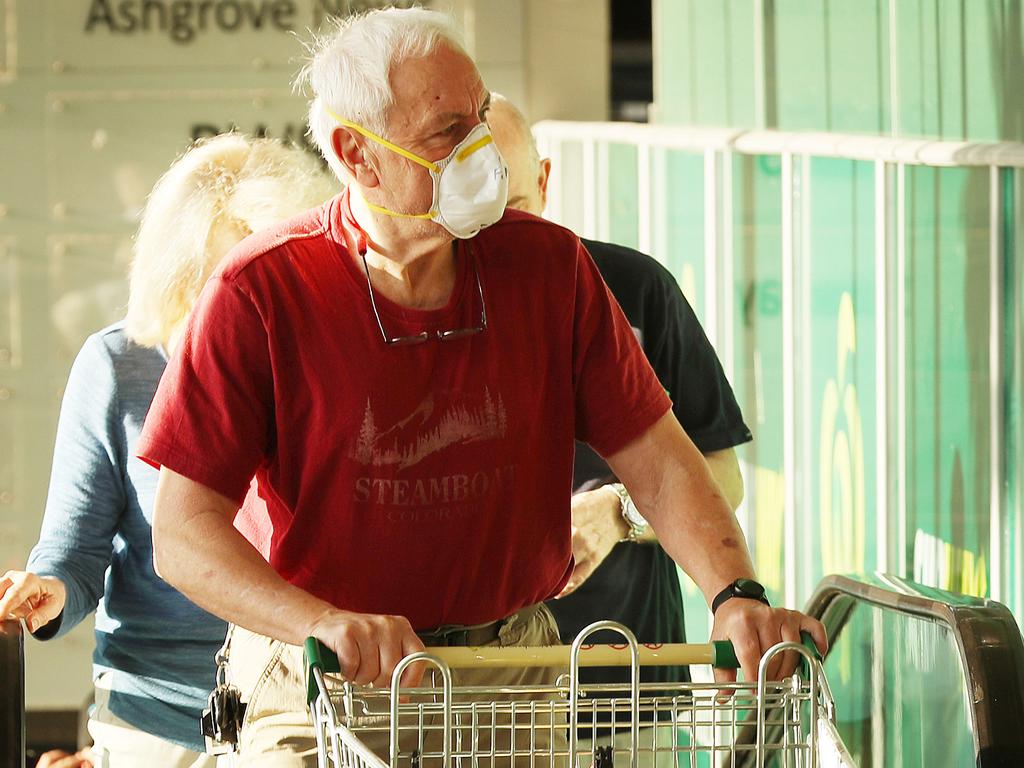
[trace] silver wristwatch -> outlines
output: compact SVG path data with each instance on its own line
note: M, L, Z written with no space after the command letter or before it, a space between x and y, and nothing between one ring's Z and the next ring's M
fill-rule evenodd
M629 529L627 536L621 541L638 541L648 528L648 523L636 507L624 485L619 483L605 485L619 497L621 514Z

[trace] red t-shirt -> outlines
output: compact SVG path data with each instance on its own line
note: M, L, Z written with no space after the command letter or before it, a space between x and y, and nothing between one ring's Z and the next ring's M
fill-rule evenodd
M562 227L513 211L469 241L457 241L457 279L448 305L431 311L406 309L375 293L383 325L390 336L477 326L481 317L474 262L483 287L488 326L484 332L462 339L391 347L385 345L371 308L364 271L346 250L345 194L274 230L248 238L231 253L207 285L156 394L137 451L142 458L197 481L242 505L236 524L284 579L346 610L405 615L416 629L492 621L558 593L571 572L570 501L574 436L608 456L644 432L671 407L628 324L578 239Z

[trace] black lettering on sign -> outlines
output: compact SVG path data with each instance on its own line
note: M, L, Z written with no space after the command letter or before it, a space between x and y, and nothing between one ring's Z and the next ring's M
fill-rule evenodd
M95 25L102 22L106 25L109 31L114 32L118 31L115 25L113 14L108 3L104 0L94 0L91 5L85 27L85 32L92 32Z
M313 29L318 28L326 18L334 18L341 19L353 14L392 6L402 8L408 8L418 4L418 0L316 0L313 11Z
M201 138L216 136L221 132L216 125L205 123L199 123L191 125L191 140L195 141Z
M90 34L101 28L112 34L124 34L157 32L166 34L174 43L183 44L192 42L198 34L213 30L231 34L245 29L290 32L294 30L297 10L295 0L120 0L116 4L111 0L91 0L84 30Z
M250 135L265 138L278 138L284 143L294 145L308 152L318 159L325 168L326 163L316 146L310 140L308 134L308 127L303 123L292 123L288 122L281 131L271 130L265 123L258 123L250 128L246 127L244 131ZM190 138L193 142L203 138L215 136L221 133L238 130L238 126L231 124L221 126L207 122L197 122L190 125Z

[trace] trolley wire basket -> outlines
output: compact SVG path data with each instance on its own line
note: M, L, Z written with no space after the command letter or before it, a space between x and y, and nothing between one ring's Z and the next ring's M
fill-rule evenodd
M312 638L307 641L307 690L321 768L644 768L779 766L790 768L853 765L834 727L834 704L813 643L781 643L768 650L761 662L757 681L732 683L696 682L639 683L640 665L705 665L736 668L738 664L730 643L639 645L629 630L614 622L596 622L583 630L572 645L538 648L437 648L405 657L393 673L391 689L352 685L339 678L337 657ZM525 666L562 667L548 685L502 685L499 669ZM618 684L581 684L580 666L630 666L631 682ZM776 655L790 650L802 656L799 671L781 681L766 680L767 663ZM402 673L413 663L427 663L429 683L419 688L398 688ZM459 669L495 669L495 685L456 685ZM594 631L617 630L627 641L621 646L589 646L585 641Z

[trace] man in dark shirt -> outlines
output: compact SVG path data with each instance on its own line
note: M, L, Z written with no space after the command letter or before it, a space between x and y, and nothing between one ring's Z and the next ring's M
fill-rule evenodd
M563 642L571 642L582 628L597 620L612 619L632 629L641 643L685 643L682 596L676 567L632 505L624 488L617 484L606 463L587 446L577 442L574 472L573 529L577 574L559 598L547 603L556 619ZM585 245L632 326L655 371L672 400L674 413L708 462L733 510L742 499L743 490L734 447L752 439L714 349L672 275L651 257L625 247L584 239ZM508 206L539 215L543 211L551 162L540 158L525 118L508 100L493 94L487 122L510 171ZM675 667L650 667L642 669L643 682L688 680L688 669ZM580 675L585 682L628 682L628 670L584 668ZM593 635L594 642L622 642L613 632ZM581 739L593 734L587 727L580 732Z

